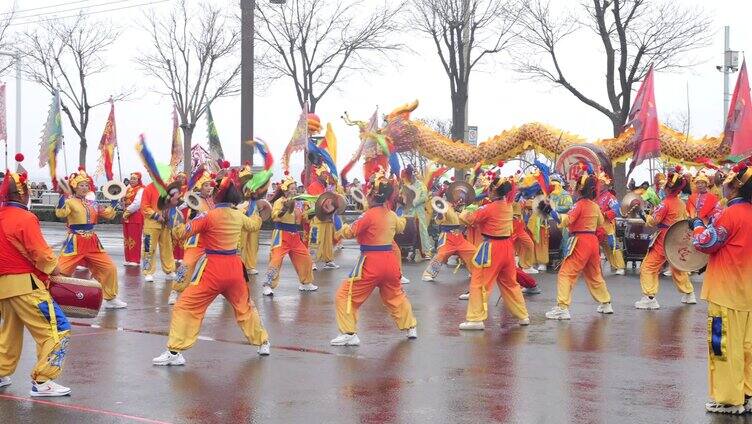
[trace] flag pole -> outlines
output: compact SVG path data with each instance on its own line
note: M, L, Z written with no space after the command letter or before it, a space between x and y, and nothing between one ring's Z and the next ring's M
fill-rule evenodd
M121 165L120 152L119 145L118 145L114 148L116 148L118 165L119 179L121 181L123 181Z

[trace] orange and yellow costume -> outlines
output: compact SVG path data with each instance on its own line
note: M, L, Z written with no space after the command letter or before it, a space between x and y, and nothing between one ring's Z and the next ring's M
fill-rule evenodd
M142 267L144 275L153 275L156 271L156 263L155 258L157 250L159 250L162 269L166 274L172 274L175 270L175 261L173 253L173 244L171 231L168 220L157 205L159 197L159 193L154 183L150 183L144 190L142 198L141 210L144 216Z
M357 332L358 309L376 287L379 288L382 301L400 330L406 330L416 326L416 320L413 314L411 305L400 283L401 274L399 260L394 250L393 243L394 235L403 231L405 226L405 219L397 216L394 212L383 206L369 208L355 223L344 225L339 233L345 238L356 238L361 247L361 254L354 269L336 292L335 299L337 324L341 333L350 334Z
M665 236L669 227L676 222L686 218L686 208L684 203L678 196L677 192L668 191L666 196L646 219L647 225L658 228L647 254L641 263L640 272L640 281L643 294L651 298L657 295L659 288L659 276L666 261L664 242ZM688 273L677 270L671 266L672 279L680 293L689 294L694 292L693 286L689 279Z
M66 219L68 231L59 255L59 265L61 274L71 276L79 265L87 267L95 280L101 284L104 300L111 300L117 297L119 291L117 269L112 260L103 247L95 231L95 227L100 218L113 219L117 213L111 206L103 207L96 202L77 196L62 196L55 210L56 217ZM84 171L81 171L69 180L71 187L75 189L80 182L88 182L88 177Z
M598 204L592 200L585 198L580 198L567 215L561 215L560 227L568 229L569 233L568 243L557 279L557 306L563 310L568 310L571 303L571 293L580 275L583 275L588 289L591 295L598 303L605 304L611 302L611 297L602 274L600 258L600 248L596 230L604 225L604 217Z
M484 240L476 251L470 263L474 266L469 289L469 299L466 316L467 322L481 322L486 320L488 315L488 299L495 282L500 286L505 307L510 313L520 320L528 320L528 314L521 288L516 280L516 271L513 242L511 238L513 227L513 205L505 199L498 199L474 211L465 211L460 216L460 221L467 225L477 227L483 235Z
M446 212L446 213L437 218L436 222L441 232L436 245L436 253L428 265L423 274L423 281L433 281L438 274L442 265L453 255L458 255L462 260L468 266L468 270L472 271L472 259L477 248L462 235L463 227L460 223L459 215L451 205Z
M178 299L173 311L168 342L168 350L176 352L187 350L194 345L198 337L205 311L218 295L223 295L232 306L239 326L250 344L259 346L268 340L268 336L262 325L257 309L249 299L249 293L242 262L237 249L242 229L251 232L260 230L262 220L258 217L248 217L227 203L220 203L213 209L195 218L185 228L185 237L200 235L204 253L196 265L188 286Z
M68 348L71 327L63 312L47 291L46 282L48 275L54 271L57 265L57 260L44 238L37 217L26 209L23 204L8 201L0 206L0 318L0 377L9 376L15 372L22 352L24 327L29 331L37 345L37 361L31 373L32 380L39 383L55 379L60 374ZM16 180L16 190L22 193L29 192L24 181L18 181L18 174L8 172L5 179L12 178Z

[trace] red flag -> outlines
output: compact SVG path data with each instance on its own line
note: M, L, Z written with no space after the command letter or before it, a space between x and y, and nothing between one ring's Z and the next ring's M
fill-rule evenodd
M114 109L114 103L110 99L111 108L99 145L100 155L100 159L97 170L96 175L100 175L103 171L108 181L113 180L113 169L112 171L114 151L117 145L117 140Z
M172 117L173 125L171 149L171 156L170 165L173 171L173 175L176 174L177 169L183 161L183 146L178 117L177 109L175 104L173 104L173 108Z
M749 156L752 152L752 102L750 99L750 87L746 67L746 59L742 64L738 77L735 89L731 101L725 126L723 143L730 147L730 154L727 159L737 162Z
M635 130L634 134L628 142L632 146L634 153L627 177L631 173L634 168L645 160L648 159L659 157L661 149L660 144L660 131L654 94L653 66L651 65L645 78L638 91L629 114L628 121L624 129L631 127Z

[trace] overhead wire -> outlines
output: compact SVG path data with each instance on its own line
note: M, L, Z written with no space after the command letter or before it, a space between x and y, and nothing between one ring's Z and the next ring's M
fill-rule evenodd
M15 22L11 22L8 26L26 25L58 20L63 19L82 16L87 16L97 14L129 9L138 7L151 6L170 1L171 0L158 0L145 3L136 4L132 5L89 12L66 15L67 16L57 16L49 18L29 21Z

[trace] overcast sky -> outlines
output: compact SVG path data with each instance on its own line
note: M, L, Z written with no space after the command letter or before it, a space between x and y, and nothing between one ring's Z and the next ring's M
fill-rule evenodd
M448 80L430 43L419 34L406 32L403 41L414 49L414 53L396 56L397 65L385 64L379 74L351 75L320 101L317 112L323 123L332 122L339 141L338 166L343 167L359 143L357 129L345 125L339 117L346 110L353 118L367 120L377 105L383 114L406 102L418 99L422 105L412 114L414 118L451 118ZM122 36L108 54L109 72L91 81L90 96L97 102L124 87L134 87L139 90L132 100L116 104L118 139L120 145L123 175L141 168L133 147L139 133L145 133L159 161L169 162L171 123L171 99L153 93L154 82L145 77L131 59L147 47L145 33L139 26L145 13L165 14L176 2L170 0L153 5L95 14L90 17L123 27ZM611 137L611 123L606 117L581 103L566 91L543 83L522 80L507 66L508 58L500 57L472 75L469 108L469 124L478 126L481 141L506 129L528 122L539 121L594 140ZM714 68L721 63L723 47L723 25L731 25L731 49L743 51L752 41L752 29L749 25L752 8L749 2L740 0L674 0L678 3L704 8L713 18L716 32L711 46L696 53L705 62L684 73L656 73L656 102L661 119L686 113L688 86L691 123L690 133L695 136L720 134L723 124L723 75ZM270 143L277 162L293 131L300 112L291 82L282 79L255 97L255 134ZM602 101L605 97L602 57L598 44L586 36L574 38L564 46L561 53L568 78L589 95ZM48 170L37 168L38 143L51 98L42 88L25 80L22 84L22 151L28 156L24 164L36 181L48 178ZM239 96L218 100L212 108L225 153L234 165L239 162L240 120ZM97 146L109 108L103 106L93 111L89 132L88 168L93 173L98 157ZM1 77L7 84L7 120L12 158L15 136L15 80L13 72ZM22 16L86 6L86 12L148 2L144 0L133 0L107 6L90 7L106 1L86 0L70 5L25 12ZM69 172L77 167L78 143L76 135L63 119ZM16 0L17 10L59 5L71 0ZM194 135L194 141L206 145L206 124L202 118ZM239 7L237 1L215 0L233 14ZM581 0L560 0L561 7L577 7ZM378 7L384 0L364 0L365 7ZM49 18L54 14L17 19L21 22ZM14 1L0 0L0 9L8 10ZM13 31L32 29L34 24L12 26ZM59 175L65 171L61 154ZM731 90L737 78L735 73L731 78Z

